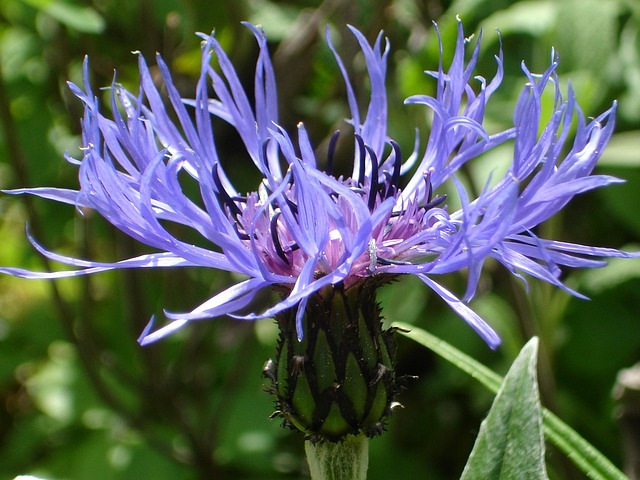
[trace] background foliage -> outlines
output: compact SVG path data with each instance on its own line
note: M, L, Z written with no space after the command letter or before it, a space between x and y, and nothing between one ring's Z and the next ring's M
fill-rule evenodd
M354 24L372 39L382 28L392 41L389 76L391 133L407 151L413 144L413 128L424 125L423 111L402 106L402 100L411 94L433 92L434 84L421 72L437 67L438 45L432 22L437 19L448 56L453 52L456 14L463 19L467 33L484 31L481 72L492 75L501 29L507 76L487 117L491 129L506 128L524 78L519 68L521 59L535 72L547 67L552 46L560 52L562 81L570 78L586 115L595 115L619 99L618 129L598 171L628 178L628 183L582 197L540 232L566 241L630 248L640 235L640 22L640 3L634 0L497 1L483 0L308 1L233 0L216 2L201 0L3 0L0 4L0 188L43 185L76 186L75 169L64 163L65 150L78 157L80 103L70 95L65 80L79 81L82 58L88 53L94 85L109 86L117 67L117 80L135 90L137 71L132 49L141 51L150 59L157 50L172 67L177 85L189 97L199 70L199 42L194 31L215 31L249 85L257 51L252 37L239 23L244 19L263 25L271 41L278 78L283 123L290 128L303 119L320 151L347 113L343 85L322 36L328 22L345 61L358 49L343 25ZM235 479L306 478L301 437L268 420L273 402L262 390L261 366L273 351L276 332L271 321L245 323L222 318L193 325L167 340L142 349L134 342L151 315L166 309L186 309L227 283L224 274L193 269L162 272L122 272L52 283L0 277L0 478L29 473L52 479ZM619 465L623 463L623 441L616 419L622 410L611 395L618 371L640 360L639 309L640 263L626 260L592 272L569 272L566 281L592 298L589 302L572 299L553 288L532 281L527 285L489 264L473 307L500 332L505 344L495 353L418 282L407 279L386 287L381 297L388 319L419 324L503 374L529 337L540 336L539 379L543 402ZM493 397L458 370L402 337L399 341L400 373L420 376L401 397L405 408L394 415L387 434L371 442L370 478L458 478ZM88 211L83 215L52 202L0 196L0 264L50 268L25 240L24 222L46 247L84 257L113 260L143 250ZM238 138L219 128L218 144L236 185L253 190L254 172L246 171ZM508 151L497 151L464 171L465 183L481 188L489 170L508 160ZM581 478L563 456L549 448L547 459L551 478ZM364 74L361 57L349 64L356 76ZM461 287L465 279L450 277L451 288Z

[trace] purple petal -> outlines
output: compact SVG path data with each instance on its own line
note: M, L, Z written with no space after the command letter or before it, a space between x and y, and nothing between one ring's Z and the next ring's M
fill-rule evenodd
M425 275L418 275L419 278L435 292L461 317L470 325L491 348L495 349L500 345L501 341L499 337L495 332L483 319L449 291Z

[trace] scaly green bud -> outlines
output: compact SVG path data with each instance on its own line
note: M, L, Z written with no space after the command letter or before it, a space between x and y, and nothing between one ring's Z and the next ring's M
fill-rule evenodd
M380 281L367 280L345 289L339 285L324 289L309 298L303 321L304 339L298 341L295 320L295 309L285 312L276 317L280 332L275 359L268 361L263 371L273 384L268 390L276 396L277 411L273 415L283 417L283 425L302 431L313 442L328 440L333 442L342 441L348 434L357 435L363 433L370 437L381 434L384 430L387 417L398 404L395 399L400 387L395 372L395 346L392 329L383 331L379 306L375 298L375 291Z

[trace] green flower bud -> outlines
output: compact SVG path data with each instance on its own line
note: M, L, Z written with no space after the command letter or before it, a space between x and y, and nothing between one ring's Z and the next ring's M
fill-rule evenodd
M380 282L369 279L345 289L340 285L324 289L309 298L303 321L304 339L298 341L295 320L295 308L276 317L280 330L280 335L275 358L265 364L264 373L272 382L269 391L276 396L276 416L283 417L283 425L302 431L312 441L341 441L346 435L363 433L369 437L381 434L384 430L387 417L398 404L395 399L401 387L395 372L395 346L392 329L383 330L379 306L375 298L375 291Z

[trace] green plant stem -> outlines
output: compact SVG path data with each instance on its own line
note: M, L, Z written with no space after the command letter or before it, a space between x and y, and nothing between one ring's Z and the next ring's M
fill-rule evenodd
M570 427L544 407L542 412L545 437L549 440L564 453L591 479L606 480L623 480L628 478L602 454ZM399 322L393 322L392 326L399 329L398 332L431 350L477 380L493 393L497 393L504 379L479 362L449 344L429 333L412 325Z
M329 442L314 443L310 441L305 441L305 450L312 480L366 480L368 465L368 439L365 435L353 436L349 435L342 441L337 443Z

